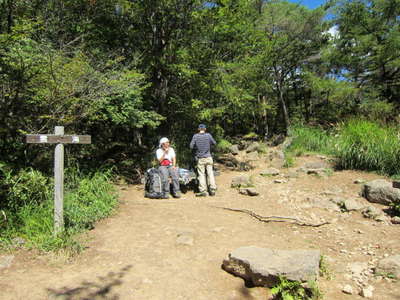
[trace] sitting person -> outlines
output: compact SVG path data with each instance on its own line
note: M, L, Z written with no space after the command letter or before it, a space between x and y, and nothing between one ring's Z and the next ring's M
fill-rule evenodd
M159 148L156 152L156 156L159 163L159 170L161 174L162 185L163 193L163 199L168 199L170 194L170 190L169 175L172 179L173 190L172 194L174 198L179 198L181 197L179 181L178 170L176 166L176 157L174 149L170 145L168 138L164 137L160 139Z

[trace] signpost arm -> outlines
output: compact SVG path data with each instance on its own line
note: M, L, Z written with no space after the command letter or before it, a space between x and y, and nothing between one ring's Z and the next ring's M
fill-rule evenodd
M61 143L57 144L55 149L54 166L54 184L55 182L54 189L54 228L55 234L62 232L64 228L63 209L64 180L64 145ZM55 126L55 135L64 135L64 126Z

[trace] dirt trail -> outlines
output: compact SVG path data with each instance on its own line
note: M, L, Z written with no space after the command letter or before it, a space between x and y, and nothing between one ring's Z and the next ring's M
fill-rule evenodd
M342 213L314 207L310 203L322 193L343 197L355 198L367 205L365 200L357 196L361 186L353 183L356 178L367 180L378 178L375 174L350 171L334 172L331 176L324 178L303 174L298 178L289 178L286 183L274 183L274 179L258 176L259 171L266 168L266 164L261 160L258 167L245 174L252 174L261 196L251 197L242 195L229 187L232 177L242 173L225 170L216 178L219 189L217 197L196 198L190 190L182 199L158 200L145 199L139 186L131 186L121 189L121 205L115 215L98 223L95 229L87 234L87 250L71 261L65 261L62 255L54 256L50 255L38 256L25 251L17 253L12 266L0 272L0 299L200 299L232 300L237 299L268 299L268 290L261 288L246 288L242 279L234 277L221 269L222 260L234 249L241 246L252 245L277 249L319 249L326 259L333 279L320 278L319 285L327 300L352 299L363 299L357 295L346 295L341 292L343 284L350 284L356 289L354 282L348 278L347 264L354 262L368 262L386 255L399 254L400 246L399 236L400 226L383 224L362 217L360 213ZM248 209L265 216L271 215L292 216L308 221L318 222L324 219L333 223L318 228L302 227L285 223L262 223L245 214L215 208L214 206ZM374 299L400 299L400 282L370 278L369 283L375 287ZM315 157L303 157L297 161L296 168L308 161L320 160ZM291 170L283 169L282 174Z

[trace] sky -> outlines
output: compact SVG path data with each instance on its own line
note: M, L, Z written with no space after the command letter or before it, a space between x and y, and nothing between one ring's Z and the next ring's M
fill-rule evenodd
M326 2L325 0L288 0L291 2L298 3L310 8L311 9L313 9L317 7Z

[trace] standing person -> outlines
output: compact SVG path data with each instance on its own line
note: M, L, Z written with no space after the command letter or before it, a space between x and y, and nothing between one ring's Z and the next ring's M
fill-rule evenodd
M207 196L207 189L209 189L209 195L214 197L217 189L214 176L213 169L213 161L210 150L212 145L216 145L216 142L210 133L206 133L206 127L203 123L198 126L199 133L194 134L190 143L190 148L196 151L195 155L197 162L197 168L199 183L199 193L196 194L196 196ZM206 181L206 173L207 175L207 184Z
M159 170L161 174L162 187L163 191L163 199L168 199L170 194L170 189L169 176L171 176L173 188L172 194L174 198L180 198L181 196L179 183L178 170L176 166L176 155L174 149L170 145L168 138L164 137L160 139L159 148L156 152L156 156L159 163Z

